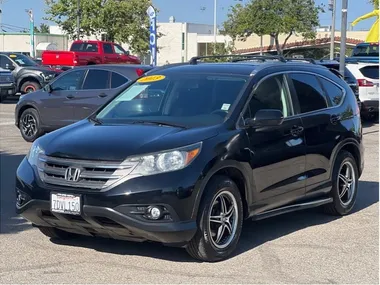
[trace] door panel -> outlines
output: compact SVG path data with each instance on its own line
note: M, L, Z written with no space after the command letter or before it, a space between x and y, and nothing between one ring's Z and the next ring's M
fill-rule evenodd
M112 64L118 63L118 55L115 53L114 52L112 44L108 43L103 43L103 47L105 63L114 63Z
M287 85L283 75L276 75L264 80L257 88L254 92L249 104L249 114L245 113L245 118L253 118L258 110L263 109L277 109L282 111L285 118L282 124L278 126L274 126L257 128L247 128L247 134L250 142L251 162L253 177L259 200L252 210L256 213L283 205L302 197L305 191L305 155L306 147L304 138L302 122L300 118L293 116L293 109Z

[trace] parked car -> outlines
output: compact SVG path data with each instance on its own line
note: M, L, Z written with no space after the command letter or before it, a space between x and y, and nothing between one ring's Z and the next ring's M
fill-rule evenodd
M84 120L45 135L34 142L29 152L18 168L16 178L17 212L30 221L45 235L59 239L72 238L79 234L137 241L150 240L173 246L184 246L192 257L206 261L216 261L229 258L237 246L245 219L261 219L298 210L321 206L326 213L338 216L349 214L354 206L358 191L358 180L363 171L364 163L361 122L355 96L347 83L322 66L297 62L289 62L279 56L276 63L269 59L262 63L243 62L233 63L199 63L202 58L193 58L189 64L170 66L151 71L131 84L121 93Z
M20 130L22 136L26 141L30 142L47 132L52 131L85 118L123 89L126 84L134 80L152 68L151 66L139 65L95 65L75 68L62 74L42 89L36 92L21 97L16 106L15 115L15 119L16 125Z
M40 66L34 61L30 58L20 53L0 52L0 65L1 69L11 71L16 81L16 93L22 92L23 94L33 92L40 89L46 85L51 80L60 74L63 71L45 67Z
M7 71L4 71L0 70L0 102L1 102L7 97L15 94L15 79L11 72Z
M379 64L373 63L368 63L359 62L355 63L348 63L347 67L350 71L355 77L358 83L359 87L359 97L362 103L362 116L366 119L373 119L374 117L378 117L379 113Z
M120 45L111 42L95 41L74 41L71 46L70 51L59 51L47 50L42 53L42 64L45 65L61 67L65 68L69 67L99 64L141 64L140 58L130 55L129 51L125 51Z
M357 44L355 48L353 50L351 57L346 58L346 62L358 62L356 61L368 62L379 63L379 44L378 42L376 43L361 43Z

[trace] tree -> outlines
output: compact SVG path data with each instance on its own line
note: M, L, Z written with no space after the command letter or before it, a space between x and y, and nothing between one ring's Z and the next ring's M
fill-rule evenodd
M379 9L379 0L369 0L369 2L373 4L375 8L375 9Z
M50 33L50 30L48 25L43 23L41 23L39 27L35 26L34 28L34 32L37 33Z
M151 0L80 0L80 31L81 35L100 35L102 32L107 34L107 38L112 39L116 42L128 44L134 52L141 53L146 53L149 49L149 19L146 13L147 8L151 5ZM45 0L48 7L46 11L47 16L46 19L54 22L58 25L73 38L77 38L77 0Z
M319 25L319 21L318 12L323 11L322 6L316 6L315 0L253 0L244 6L240 4L235 5L228 15L228 19L224 24L224 31L234 39L246 40L246 38L253 34L260 36L269 35L274 39L278 54L282 54L285 46L290 37L295 33L299 33L306 39L314 39L316 35L314 28ZM283 34L287 35L281 46L279 36Z

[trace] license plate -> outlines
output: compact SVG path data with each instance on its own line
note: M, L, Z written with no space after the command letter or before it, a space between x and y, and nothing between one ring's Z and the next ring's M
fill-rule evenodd
M79 195L64 194L56 193L51 193L51 211L53 212L66 214L79 215L81 214L81 200Z

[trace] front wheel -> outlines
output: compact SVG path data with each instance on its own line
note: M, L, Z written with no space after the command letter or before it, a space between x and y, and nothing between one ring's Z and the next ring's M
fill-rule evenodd
M187 247L187 251L193 258L205 261L213 262L222 260L228 258L235 249L240 238L243 220L243 202L238 187L230 178L223 176L215 176L209 183L205 190L205 195L200 206L198 216L198 231L190 242Z
M331 194L332 194L333 202L330 204L324 206L324 211L328 214L339 216L341 216L349 214L354 206L356 200L358 188L358 178L359 180L358 168L355 160L351 153L346 151L341 151L337 158L334 166L332 179L333 179Z
M38 83L34 81L25 81L27 82L23 83L20 89L22 94L30 93L34 92L40 89L41 89L41 85Z
M30 109L27 109L21 114L20 119L19 126L21 134L25 141L29 142L33 142L34 141L43 134L43 132L40 127L40 121L38 113L35 109L31 108L28 108Z

